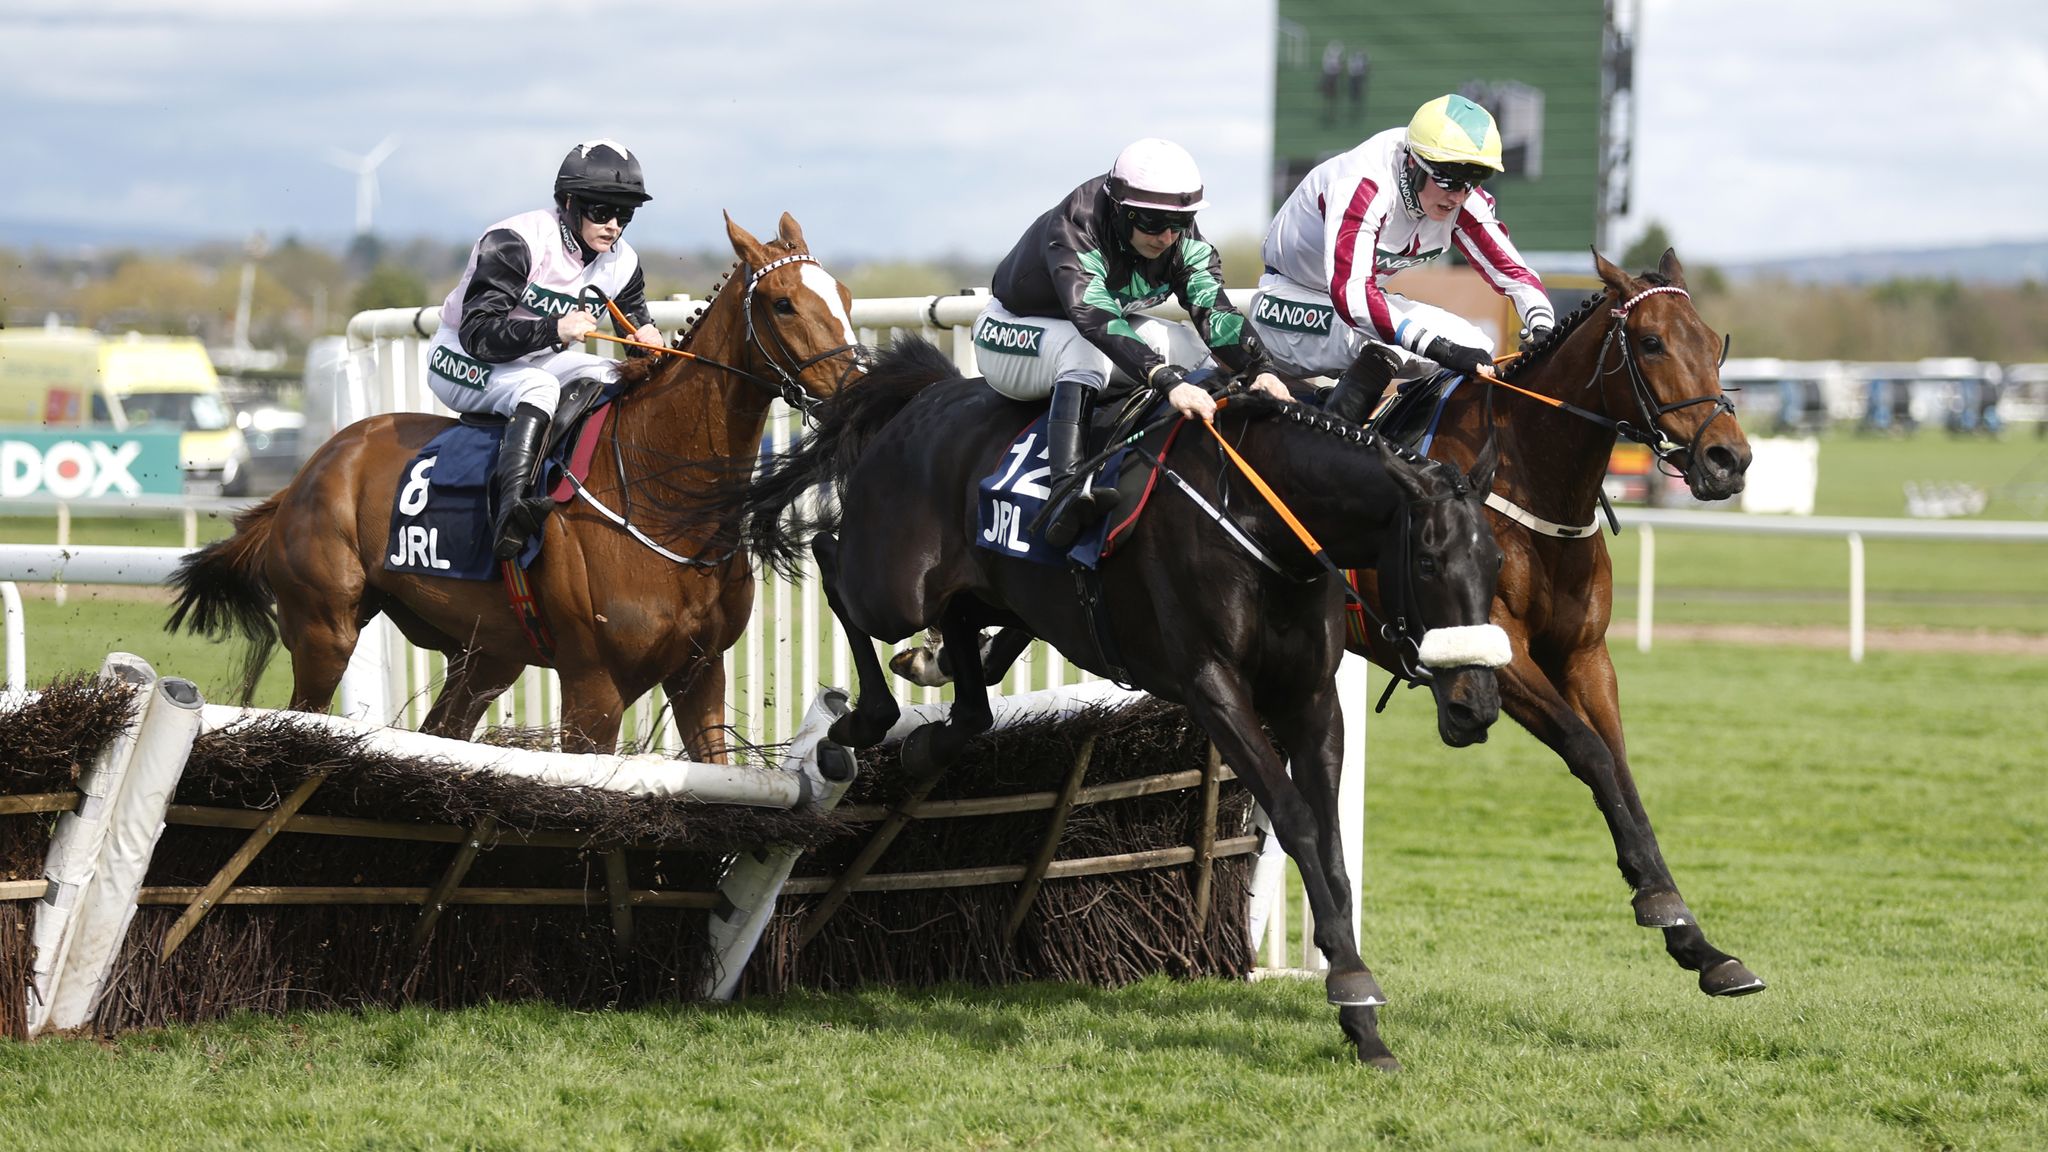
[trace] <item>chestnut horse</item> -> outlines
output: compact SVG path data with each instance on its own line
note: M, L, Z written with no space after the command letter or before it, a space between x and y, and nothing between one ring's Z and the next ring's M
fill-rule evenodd
M1644 443L1703 500L1723 500L1741 492L1751 452L1718 379L1724 344L1694 310L1676 254L1667 250L1657 272L1634 278L1594 253L1604 291L1559 324L1548 341L1505 364L1494 388L1458 387L1447 401L1429 454L1468 468L1495 439L1503 448L1489 503L1491 525L1505 558L1490 618L1510 635L1514 660L1498 671L1503 710L1557 754L1592 794L1608 826L1639 925L1663 930L1667 952L1712 996L1738 996L1763 990L1765 983L1740 961L1710 944L1670 875L1637 790L1626 754L1615 673L1606 642L1612 607L1612 563L1598 524L1600 487L1618 436ZM905 650L890 662L899 673L922 683L944 683L954 653L938 646ZM986 645L980 664L997 679L1030 639L1008 628ZM1390 670L1402 671L1402 654L1368 629L1353 629L1348 647ZM1358 573L1359 589L1377 610L1380 597L1373 572Z
M363 628L381 611L416 645L448 656L448 673L423 730L467 739L489 703L531 663L555 667L561 678L565 746L572 751L612 750L626 704L658 685L665 689L691 758L722 759L725 682L722 654L744 632L754 599L749 558L714 527L697 538L650 539L616 525L584 500L564 504L546 521L542 551L526 574L554 641L552 661L537 652L510 605L504 582L460 580L386 572L382 563L402 468L452 420L422 413L371 416L340 431L313 455L288 487L237 517L235 534L187 558L172 579L180 592L167 628L185 626L219 640L237 629L251 642L241 689L245 702L280 637L293 661L292 710L325 711ZM778 397L805 409L856 375L866 360L849 321L850 294L812 258L796 221L785 213L776 239L762 243L727 218L736 267L679 346L694 357L663 356L621 365L630 386L613 405L586 484L588 495L632 524L636 510L683 502L719 477L720 461L744 471L757 456L770 404Z

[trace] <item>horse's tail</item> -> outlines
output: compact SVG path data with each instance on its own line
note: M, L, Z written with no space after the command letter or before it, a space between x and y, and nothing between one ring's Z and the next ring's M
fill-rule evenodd
M808 541L819 532L837 529L839 513L836 494L874 437L926 387L960 375L948 357L922 337L906 337L893 342L866 375L821 403L814 411L816 423L793 450L773 459L772 467L748 485L743 498L745 544L757 559L793 580L809 560ZM806 506L801 497L815 488L820 490L818 498Z
M237 515L234 534L184 558L170 579L178 594L165 631L175 632L182 628L218 641L238 633L249 642L240 661L240 702L246 706L251 700L256 686L279 641L273 595L261 573L261 561L272 537L281 492Z

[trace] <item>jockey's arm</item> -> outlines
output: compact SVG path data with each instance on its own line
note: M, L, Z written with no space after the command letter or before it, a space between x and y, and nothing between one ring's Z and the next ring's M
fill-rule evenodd
M1147 380L1166 361L1137 335L1100 277L1101 260L1099 251L1084 255L1057 238L1048 245L1047 258L1049 270L1064 313L1084 338L1106 355L1115 367L1136 380Z
M558 331L558 321L542 317L523 318L513 316L527 284L532 261L524 239L507 228L488 232L477 245L477 266L466 291L459 335L464 349L485 363L504 363L536 351L566 343L569 339Z
M652 323L645 297L645 285L642 267L636 264L626 284L614 297L614 302L632 325L630 332L620 327L614 319L617 334L650 345L662 345L666 342L659 329ZM649 354L639 349L627 348L625 353L632 358Z

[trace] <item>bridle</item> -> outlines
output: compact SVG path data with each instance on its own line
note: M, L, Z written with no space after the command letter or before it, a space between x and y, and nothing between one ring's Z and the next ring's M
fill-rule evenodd
M761 358L775 373L775 380L764 380L752 373L741 373L767 390L778 393L785 402L808 420L819 400L804 388L800 378L805 371L822 362L849 353L848 363L841 372L837 383L843 387L849 376L866 371L867 361L864 347L858 344L841 344L800 361L775 324L757 328L754 317L754 290L767 274L788 265L819 262L808 253L794 253L769 262L757 270L742 261L745 272L742 309L745 322L745 341L760 353ZM782 359L771 353L761 334L770 333Z
M836 382L843 387L850 376L866 371L870 357L864 345L842 344L801 360L775 325L757 326L754 317L755 304L754 291L767 274L790 264L820 263L809 253L795 253L768 262L758 269L742 260L740 267L744 270L741 310L744 318L744 341L774 373L772 379L737 366L696 354L697 361L743 378L773 396L778 396L809 421L819 400L802 385L801 374L822 362L848 353L848 362ZM775 348L772 352L761 333L771 333Z
M1395 448L1405 458L1421 467L1442 469L1453 490L1444 496L1412 497L1402 492L1391 527L1391 542L1376 568L1381 572L1383 593L1389 589L1385 574L1391 571L1401 574L1380 606L1386 615L1374 611L1323 548L1211 422L1207 426L1227 464L1223 466L1223 504L1229 506L1228 467L1233 463L1265 500L1265 505L1286 523L1311 559L1338 584L1347 602L1346 611L1358 613L1395 654L1397 679L1420 685L1435 679L1421 658L1421 643L1430 626L1423 616L1412 563L1412 534L1417 507L1471 499L1472 489L1456 468ZM1244 549L1271 571L1301 584L1318 575L1295 576L1245 535L1157 457L1145 454ZM1328 419L1293 405L1277 414L1361 446L1372 444L1376 434L1362 429L1344 429Z
M1722 414L1734 415L1734 404L1724 390L1658 405L1627 338L1626 322L1634 306L1651 296L1670 292L1690 300L1689 291L1676 285L1656 285L1641 291L1609 311L1613 319L1587 388L1597 385L1601 376L1613 371L1606 367L1610 347L1619 351L1619 369L1626 371L1640 422L1595 417L1613 428L1617 435L1649 448L1661 465L1670 465L1672 475L1683 476L1672 458L1683 451L1688 461L1696 461L1695 449L1711 423ZM1690 440L1681 446L1663 433L1658 421L1667 414L1699 404L1710 404L1713 410L1698 424ZM1729 337L1725 337L1720 363L1724 363L1728 353Z
M1531 391L1498 377L1488 379L1489 385L1507 389L1615 432L1618 436L1649 448L1661 466L1669 465L1671 476L1685 475L1671 459L1683 451L1690 460L1706 430L1720 414L1734 414L1734 405L1724 390L1659 405L1627 339L1626 322L1635 305L1650 296L1669 292L1690 299L1688 290L1674 285L1655 285L1631 297L1609 310L1613 319L1585 389L1593 390L1603 376L1617 370L1626 371L1636 409L1635 418L1616 419L1551 396ZM1657 421L1668 413L1702 403L1713 405L1713 411L1700 423L1687 443L1680 445L1664 434ZM1619 350L1619 360L1615 370L1607 367L1610 350ZM1720 364L1725 363L1731 339L1725 335Z
M769 262L757 270L742 260L744 274L741 309L745 320L745 341L775 373L772 379L740 367L691 352L689 359L743 378L773 396L779 396L809 423L820 400L803 387L800 376L816 364L850 352L848 366L840 373L838 384L844 386L849 376L867 370L868 358L866 347L856 344L842 344L800 361L776 326L757 327L754 321L754 290L767 274L792 263L820 263L807 253L794 253ZM711 567L723 564L734 554L731 549L709 560L698 554L683 556L663 547L631 523L630 491L622 444L615 427L610 439L619 479L622 511L614 512L589 493L580 482L570 478L580 496L613 523L665 559L692 567ZM781 360L771 351L760 335L763 331L772 332ZM593 286L585 291L604 295Z

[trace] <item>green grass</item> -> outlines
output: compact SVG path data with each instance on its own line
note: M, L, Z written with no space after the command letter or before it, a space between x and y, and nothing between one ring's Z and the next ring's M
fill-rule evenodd
M1635 770L1679 883L1716 944L1742 957L1773 986L1759 997L1712 1002L1663 955L1658 934L1634 927L1604 829L1582 788L1534 740L1504 724L1490 744L1454 753L1436 746L1423 697L1408 693L1372 722L1365 951L1392 998L1382 1028L1408 1070L1387 1076L1351 1064L1316 985L1149 982L1113 992L1056 986L800 995L728 1006L579 1014L539 1005L235 1020L117 1039L0 1046L0 1147L1117 1147L1362 1147L2038 1148L2048 1144L2048 981L2048 714L2048 660L1874 653L1860 666L1833 652L1679 645L1617 654Z

